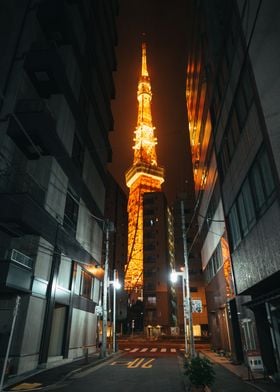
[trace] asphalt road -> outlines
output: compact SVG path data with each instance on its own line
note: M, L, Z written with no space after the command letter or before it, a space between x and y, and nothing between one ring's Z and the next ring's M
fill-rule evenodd
M62 386L55 388L56 391L87 392L97 391L110 392L185 392L182 371L180 368L179 358L176 353L169 353L164 355L161 353L153 353L149 352L148 354L139 352L132 353L128 352L119 358L86 370L75 375Z
M188 383L187 377L183 375L183 363L184 343L171 341L150 341L130 339L124 340L119 342L120 352L103 360L96 356L85 363L83 359L58 367L34 374L20 382L11 383L10 387L5 388L5 391L45 391L54 390L60 392L96 392L119 392L186 392ZM272 392L280 390L269 385L261 384L266 388L258 388L259 384L245 382L223 366L213 361L213 364L217 379L211 389L212 392L254 392L259 391Z

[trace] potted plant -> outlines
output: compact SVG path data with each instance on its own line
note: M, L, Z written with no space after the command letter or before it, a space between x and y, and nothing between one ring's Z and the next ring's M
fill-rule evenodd
M200 392L205 392L210 390L209 388L214 382L215 378L215 374L212 363L206 358L197 356L193 358L186 360L184 366L185 370L184 374L188 376L190 383L190 390L194 392L195 391Z

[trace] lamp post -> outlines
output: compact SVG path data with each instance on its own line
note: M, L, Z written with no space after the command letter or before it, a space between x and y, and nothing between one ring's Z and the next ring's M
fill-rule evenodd
M113 285L113 351L115 354L116 350L116 290L121 288L121 286L119 282L116 269L114 269L113 274L113 280L108 283Z

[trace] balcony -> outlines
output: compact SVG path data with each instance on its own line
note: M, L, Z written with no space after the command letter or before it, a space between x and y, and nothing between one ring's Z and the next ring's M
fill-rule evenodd
M50 155L50 140L56 136L56 123L44 101L39 99L22 99L17 101L15 112L15 116L11 116L9 127L7 133L17 146L24 154L29 159L37 159L42 155Z
M32 269L33 267L33 260L26 255L15 249L9 251L7 259L3 260L0 260L0 266L1 270L0 279L0 291L11 292L9 291L19 290L25 292L30 292L31 288L33 273Z

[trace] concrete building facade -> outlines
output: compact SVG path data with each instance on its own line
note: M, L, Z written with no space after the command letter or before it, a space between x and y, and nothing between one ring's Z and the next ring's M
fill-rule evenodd
M275 374L280 372L279 307L279 216L279 110L278 99L280 91L279 64L280 55L278 42L280 37L278 18L280 13L279 2L251 1L232 1L227 2L219 1L212 2L202 1L192 1L192 19L191 50L188 62L187 89L187 101L197 195L203 186L203 193L200 197L199 222L201 232L203 268L207 284L206 291L212 342L215 347L233 353L235 358L249 362L251 356L258 356L269 374Z
M94 307L99 303L101 276L95 267L101 264L106 177L106 166L111 154L107 132L114 127L109 100L115 96L112 72L116 67L114 48L116 41L115 18L118 4L114 1L42 1L24 0L12 2L7 0L1 2L0 9L1 30L0 89L0 262L0 353L2 363L7 350L7 338L10 334L16 298L20 296L20 301L9 356L9 374L21 374L52 362L81 356L96 349L97 316Z

